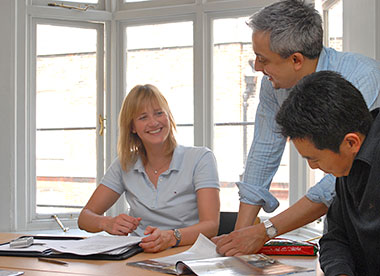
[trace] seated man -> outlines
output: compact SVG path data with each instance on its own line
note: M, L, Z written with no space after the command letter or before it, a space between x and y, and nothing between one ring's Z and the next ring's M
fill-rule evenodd
M327 212L328 232L321 238L320 263L325 275L379 275L380 267L380 241L379 237L380 229L380 122L379 107L370 113L361 93L349 82L338 74L330 71L321 71L305 77L294 87L289 97L285 100L276 117L276 121L280 126L282 135L291 139L298 151L307 161L312 169L318 168L337 177L336 184L336 196Z

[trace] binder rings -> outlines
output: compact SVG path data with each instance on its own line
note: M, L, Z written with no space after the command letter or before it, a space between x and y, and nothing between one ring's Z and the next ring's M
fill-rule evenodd
M132 246L129 250L123 253L115 255L99 253L99 254L84 255L80 255L68 253L57 253L50 249L46 250L42 252L30 251L14 251L0 250L0 256L28 257L34 257L57 258L75 259L98 260L123 260L133 256L143 251L143 249L136 244ZM80 237L56 236L30 236L35 239L42 240L53 240L57 241L62 240L80 240L84 238ZM8 242L0 245L4 245L10 243ZM21 236L24 237L31 237L29 236Z

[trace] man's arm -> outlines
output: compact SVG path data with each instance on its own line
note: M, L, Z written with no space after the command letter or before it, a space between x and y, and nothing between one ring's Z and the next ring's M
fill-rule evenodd
M263 223L235 230L230 234L212 238L212 240L217 246L217 251L221 254L228 256L234 255L249 254L255 253L261 249L265 242L269 240L264 227ZM286 210L270 219L273 224L278 230L278 235L280 235L298 228L315 220L323 215L327 213L327 206L322 203L314 203L305 196Z
M286 139L279 132L275 120L275 116L283 99L288 95L288 90L275 91L266 76L262 81L260 92L260 102L256 112L254 136L250 150L246 160L245 169L242 181L236 183L239 189L240 201L239 213L235 229L240 229L240 228L252 225L261 207L267 212L273 212L279 205L278 201L269 191L272 179L280 164L282 155L286 144Z
M237 219L235 226L235 230L236 230L249 226L253 225L256 218L262 206L258 205L251 205L246 203L240 202L239 211Z

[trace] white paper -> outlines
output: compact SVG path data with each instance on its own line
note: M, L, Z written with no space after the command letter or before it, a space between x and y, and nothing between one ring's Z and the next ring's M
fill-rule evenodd
M112 255L116 255L125 252L133 246L141 241L142 237L132 236L114 236L96 235L84 239L74 240L57 240L41 239L35 238L33 243L44 244L42 245L34 245L24 248L11 248L9 243L0 246L0 251L31 252L43 252L51 249L60 253L70 253L78 255L86 255L104 253Z
M121 248L130 247L140 242L142 238L134 236L109 236L98 235L79 240L68 240L52 241L48 241L47 246L52 249L58 252L63 253L70 253L78 255L87 255L103 253L112 253L113 249L119 252Z
M205 259L206 258L220 257L221 255L217 253L216 249L216 245L210 240L202 234L199 234L198 238L191 248L184 252L169 256L160 258L152 259L154 261L167 263L175 265L177 261Z
M17 271L1 270L0 268L0 276L15 276L22 275L25 273L23 272Z

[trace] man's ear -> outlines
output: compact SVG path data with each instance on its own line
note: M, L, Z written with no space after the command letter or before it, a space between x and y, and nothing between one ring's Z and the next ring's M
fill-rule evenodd
M305 58L301 53L297 52L293 54L290 57L294 67L295 71L299 71L302 67L305 61Z
M360 134L355 132L356 133L350 133L346 134L343 140L344 145L346 149L347 150L352 153L356 155L359 151L364 139L364 135Z

